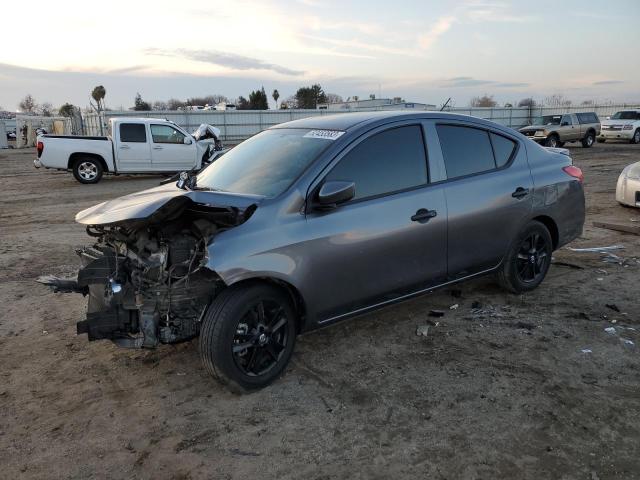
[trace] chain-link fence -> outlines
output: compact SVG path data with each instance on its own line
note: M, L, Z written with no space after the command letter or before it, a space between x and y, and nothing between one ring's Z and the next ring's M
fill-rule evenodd
M212 124L221 130L222 141L231 144L237 143L271 126L293 120L314 116L321 116L348 112L321 110L276 110L250 111L226 110L222 111L110 111L104 112L99 116L95 113L84 114L81 119L83 134L88 135L109 135L109 119L116 117L130 117L163 118L174 122L189 132L193 132L201 124ZM457 107L447 108L446 111L490 120L511 128L517 128L530 124L533 119L543 115L584 112L595 112L602 119L620 110L634 108L640 109L638 105L617 104L615 105L543 107L515 107L465 108ZM375 111L375 108L356 110L359 111Z

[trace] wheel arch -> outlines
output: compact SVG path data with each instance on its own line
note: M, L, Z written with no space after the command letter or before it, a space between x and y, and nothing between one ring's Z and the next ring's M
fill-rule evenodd
M98 154L94 153L84 152L73 152L69 157L67 168L72 169L75 162L79 159L89 157L94 159L100 162L104 172L110 172L106 162L102 156Z
M557 249L559 242L559 230L557 224L553 218L547 215L540 215L532 218L533 221L537 221L541 223L546 227L550 234L552 239L553 246L553 250Z

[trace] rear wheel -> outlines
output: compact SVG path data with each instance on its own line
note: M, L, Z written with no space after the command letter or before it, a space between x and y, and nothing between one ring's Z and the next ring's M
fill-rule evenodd
M535 289L544 279L550 266L553 247L551 236L547 228L540 222L532 221L522 230L512 245L498 273L498 280L503 287L514 293L521 293Z
M99 182L103 174L103 168L101 162L91 157L82 157L75 161L73 165L73 174L77 181L84 184L93 184Z
M290 360L294 348L296 332L296 317L290 301L286 294L274 287L262 284L233 286L221 293L210 306L204 319L200 336L200 356L207 371L234 392L241 393L259 389L268 385L281 375Z
M546 147L551 147L555 148L559 146L559 138L556 134L552 134L546 139L545 144Z
M595 135L593 132L589 132L581 141L583 147L586 148L590 148L595 142Z
M640 142L640 128L639 128L637 129L636 129L630 143L635 144L639 144Z

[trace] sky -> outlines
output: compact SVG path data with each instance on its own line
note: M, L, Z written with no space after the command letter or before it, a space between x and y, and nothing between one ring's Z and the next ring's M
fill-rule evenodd
M93 86L105 85L107 108L131 107L137 91L147 101L220 94L234 98L264 86L269 95L277 87L282 99L294 94L298 87L320 82L325 91L346 97L355 96L402 97L409 101L440 104L451 96L456 106L466 106L472 97L487 93L501 103L561 94L577 102L585 100L640 102L640 0L619 0L614 3L583 0L532 0L508 2L493 0L432 1L320 0L157 0L151 1L33 0L18 8L14 2L12 17L23 21L0 21L4 40L0 53L0 107L15 111L21 98L29 92L39 102L50 102L56 107L65 102L87 107Z

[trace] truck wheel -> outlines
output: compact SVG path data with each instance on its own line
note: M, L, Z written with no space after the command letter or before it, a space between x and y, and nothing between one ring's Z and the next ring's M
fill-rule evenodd
M220 294L209 307L203 322L199 341L201 358L206 370L235 393L244 393L265 387L279 377L286 367L293 352L296 334L296 317L289 298L281 291L271 286L262 284L253 284L248 286L242 285L229 287Z
M546 139L545 144L546 147L558 147L559 142L559 138L556 134L552 134Z
M544 279L550 266L553 246L551 236L547 228L541 223L537 221L531 221L519 234L511 246L497 274L499 283L506 289L514 293L522 293L535 289Z
M75 161L73 168L73 174L77 181L84 184L94 184L99 182L103 174L103 167L99 161L91 157L82 157Z
M639 144L640 142L640 128L639 128L637 129L636 129L632 138L630 141L630 143L635 144Z
M595 135L593 132L589 132L581 141L582 145L584 148L588 148L592 147L595 142Z

